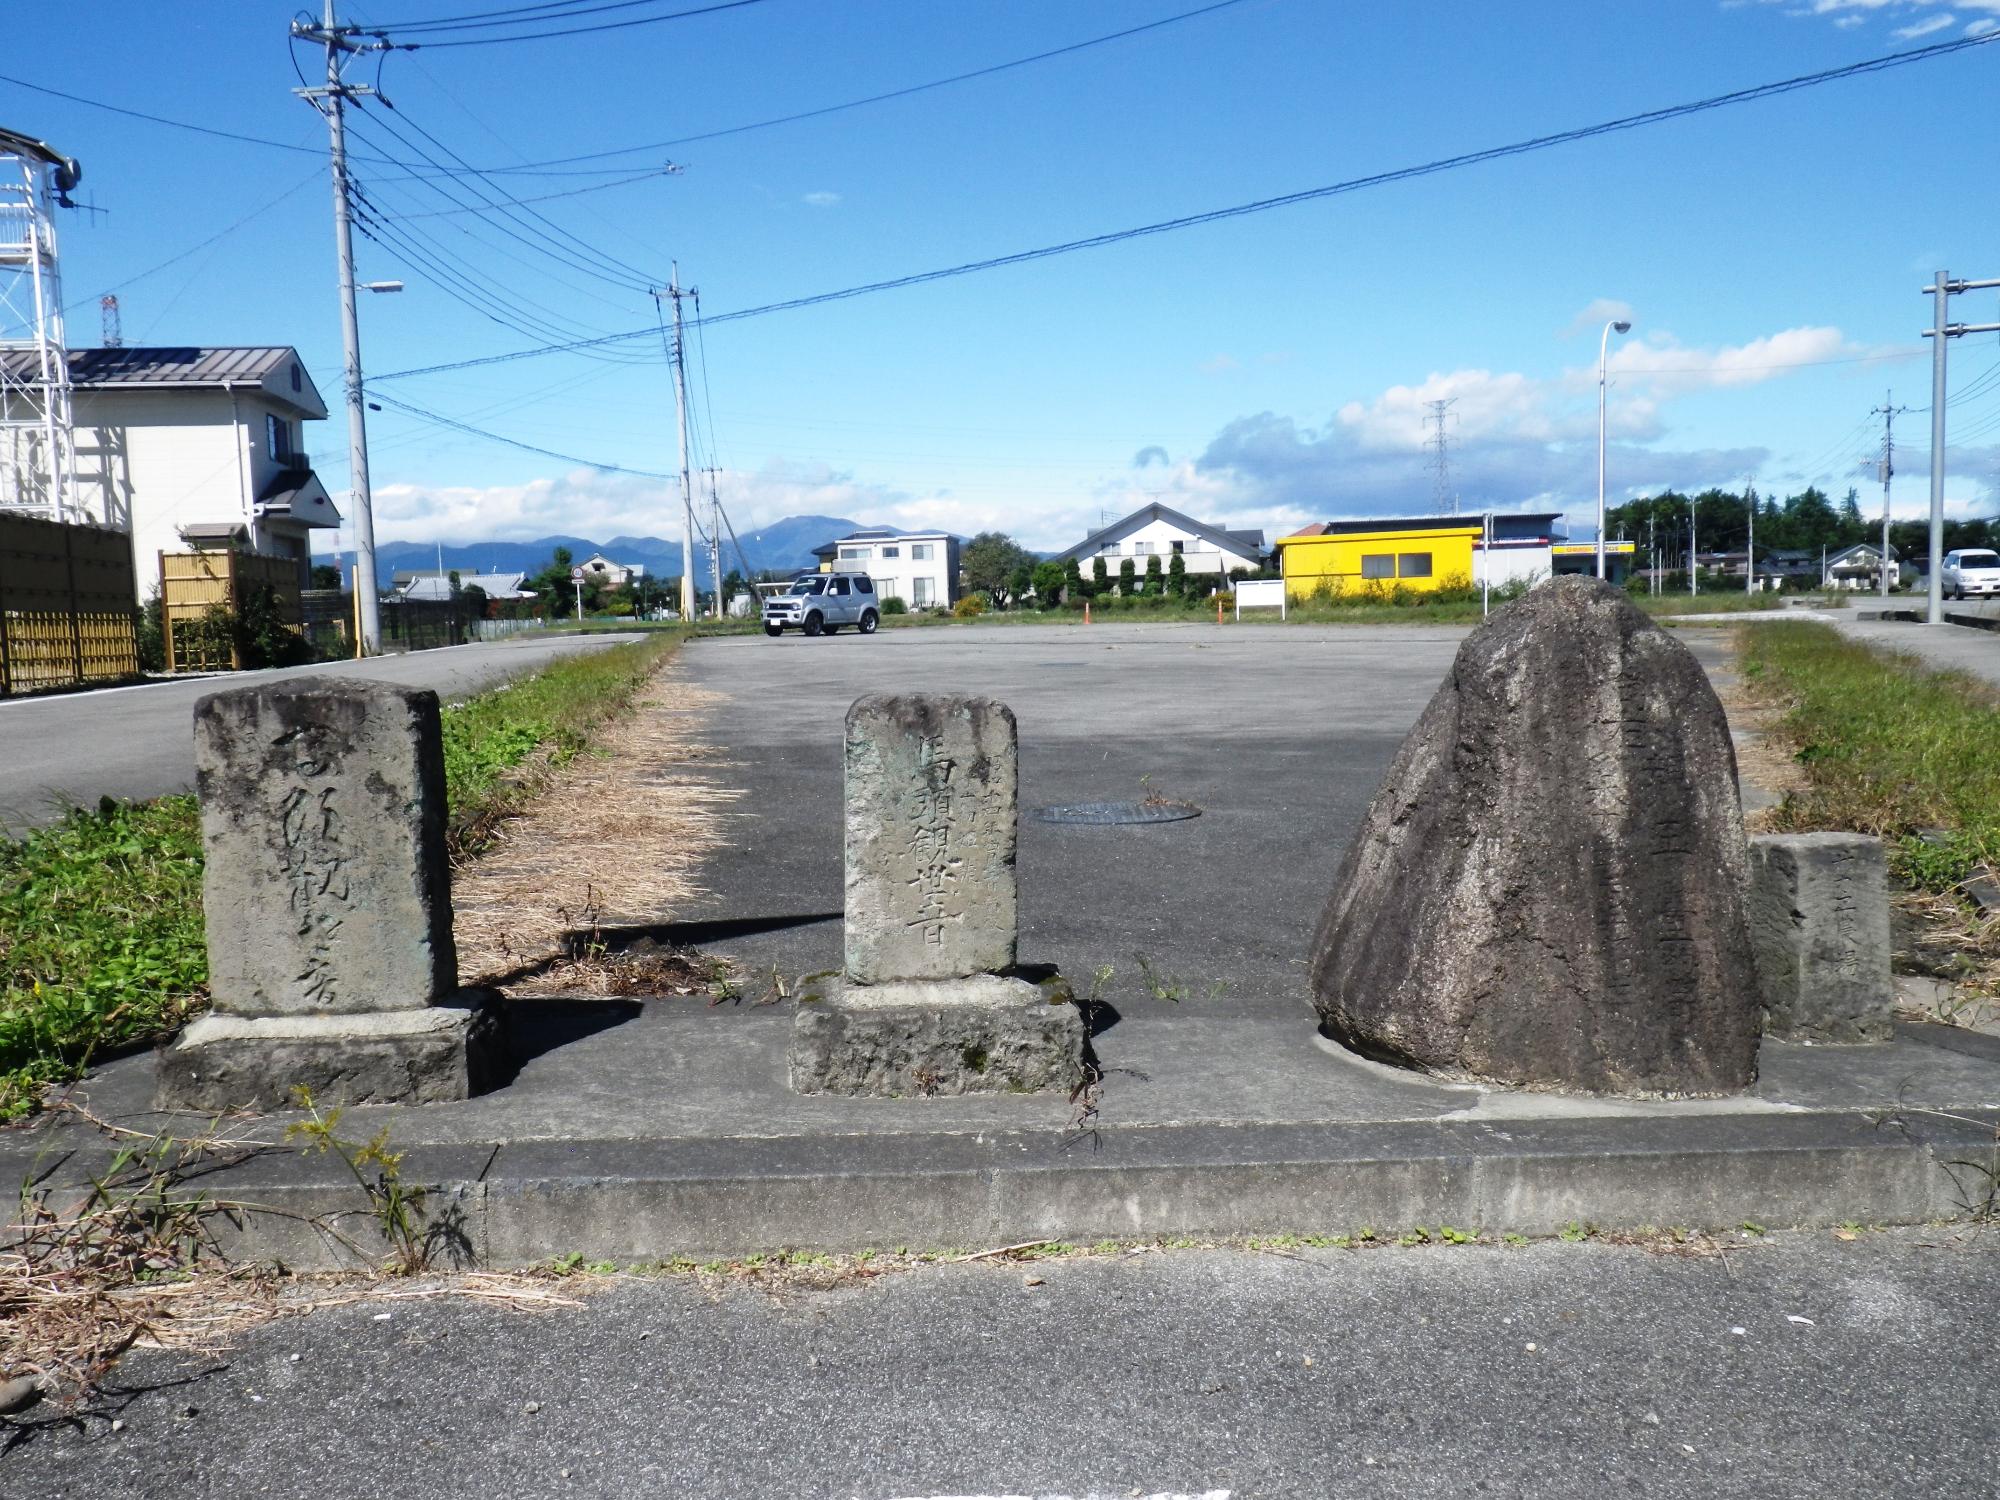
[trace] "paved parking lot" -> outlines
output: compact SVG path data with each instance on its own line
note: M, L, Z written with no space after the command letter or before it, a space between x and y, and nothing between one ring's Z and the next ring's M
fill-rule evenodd
M716 774L749 793L732 809L730 843L702 872L713 898L691 918L818 919L720 944L750 963L802 974L840 965L842 904L841 745L845 709L862 693L913 691L989 694L1012 707L1020 729L1022 959L1085 978L1111 963L1125 992L1139 981L1139 961L1203 998L1203 1010L1304 1004L1304 948L1340 855L1397 747L1440 682L1466 628L1190 625L988 626L882 632L874 637L709 639L689 647L684 668L695 683L724 695L707 733L731 763ZM1198 819L1148 826L1056 826L1033 818L1037 806L1142 798L1153 792L1201 806Z

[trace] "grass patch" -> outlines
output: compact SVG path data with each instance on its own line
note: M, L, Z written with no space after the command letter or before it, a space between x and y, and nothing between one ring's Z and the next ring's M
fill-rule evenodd
M191 795L134 803L102 802L96 809L71 809L61 820L15 841L0 839L0 1122L29 1114L44 1086L78 1077L94 1058L168 1036L205 1007L206 957L201 898L202 862L197 804ZM662 633L647 640L561 660L533 675L445 709L442 716L453 853L476 849L498 822L525 802L553 770L586 748L596 727L627 701L683 635Z
M560 660L542 671L444 708L441 718L450 823L448 837L454 859L474 853L487 842L495 825L533 796L549 772L559 768L587 746L596 727L630 698L663 658L685 639L685 633L661 631L642 640Z
M1874 650L1819 624L1786 622L1740 631L1739 649L1746 687L1787 706L1780 728L1794 746L1808 781L1805 791L1789 795L1773 815L1773 827L1783 831L1844 830L1878 834L1889 840L1895 872L1916 887L1947 892L1983 863L2000 863L2000 699L1984 684L1960 674L1929 671L1914 659ZM1918 830L1943 830L1934 841L1918 837Z

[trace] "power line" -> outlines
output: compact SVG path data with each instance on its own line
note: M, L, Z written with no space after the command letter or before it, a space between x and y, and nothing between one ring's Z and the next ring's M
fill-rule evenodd
M678 174L679 168L670 166L627 175L608 182L530 197L509 199L517 206L576 197L631 185L658 177ZM486 206L467 206L438 210L424 211L392 215L395 219L402 220L452 216L464 214L482 214L497 211Z
M397 42L392 39L397 28L386 30L371 30L368 34L388 39L390 45L401 50L409 50L475 46L558 38L617 30L706 15L765 3L765 0L719 0L707 6L658 15L534 33L466 38L436 42Z
M1789 93L1835 81L1953 54L2000 40L1998 31L1910 50L1495 147L1485 148L1309 189L1036 248L710 316L705 321L716 325L974 274L1246 216L1474 166ZM536 349L411 369L374 378L379 380L402 379L530 357L553 351ZM578 343L573 348L651 337L655 329L645 328Z
M318 148L188 122L104 102L0 73L0 82L73 103L154 124L189 132L293 153L319 156L324 153ZM488 173L562 177L615 175L625 169L577 169L566 171L554 171L532 166L469 169ZM349 160L376 165L403 165L356 154ZM447 175L460 175L446 168Z
M583 458L540 447L492 432L386 395L377 394L371 399L378 405L387 407L424 421L535 454L602 471L620 473L664 481L673 477L668 474Z
M495 24L528 24L533 22L571 18L575 16L635 7L644 4L660 3L660 0L618 0L592 5L583 0L549 0L543 4L521 6L457 16L391 23L388 28L395 31L438 30L484 22ZM350 31L375 35L371 27L350 27ZM521 22L509 22L503 18L523 17ZM534 15L533 12L555 13Z
M817 118L911 96L1027 66L1190 20L1241 4L1245 0L1219 0L1215 3L1126 29L951 76L835 104L676 138L670 141L553 159L539 165L565 165L712 140Z

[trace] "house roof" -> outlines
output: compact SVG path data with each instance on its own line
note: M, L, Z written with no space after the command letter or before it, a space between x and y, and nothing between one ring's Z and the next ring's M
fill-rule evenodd
M256 498L262 513L284 516L309 526L337 527L342 519L323 484L309 467L295 467L284 470L270 480Z
M1462 515L1400 518L1365 518L1324 522L1278 539L1279 544L1304 538L1377 532L1442 530L1455 529L1478 531L1483 530L1483 517Z
M325 418L327 409L295 349L288 346L211 347L165 346L73 349L67 353L71 382L77 389L211 389L255 385L313 417ZM31 348L0 349L0 361L12 379L32 378L35 354ZM297 366L299 387L291 390L290 372Z
M520 572L481 574L460 572L459 582L461 589L477 587L490 599L518 599L535 597L534 591L522 589L525 575ZM392 581L392 587L404 598L419 600L448 600L453 594L449 573L440 575L434 571L409 574L399 572Z
M1837 564L1859 553L1866 553L1871 560L1879 559L1882 549L1878 543L1859 543L1848 547L1830 555L1827 559L1828 567ZM1895 560L1897 556L1892 548L1889 555L1891 560Z
M1252 558L1263 551L1265 533L1260 529L1224 529L1205 523L1158 502L1154 502L1092 533L1074 547L1054 555L1052 561L1061 562L1074 558L1081 560L1094 554L1105 540L1146 521L1163 520L1215 545L1221 550Z

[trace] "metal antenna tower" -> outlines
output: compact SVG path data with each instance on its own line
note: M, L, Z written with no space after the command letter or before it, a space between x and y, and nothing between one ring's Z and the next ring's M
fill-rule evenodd
M100 298L101 330L101 343L104 348L118 348L123 346L122 329L119 298L114 294L106 294Z
M90 519L82 513L75 477L72 386L67 351L53 208L70 205L68 194L81 178L81 167L46 144L0 128L0 508L59 521Z
M1434 430L1425 445L1431 452L1430 464L1434 475L1434 514L1444 515L1448 504L1450 514L1457 516L1459 508L1458 498L1451 488L1446 420L1447 414L1456 401L1456 397L1432 400L1426 403L1431 412L1427 420Z

